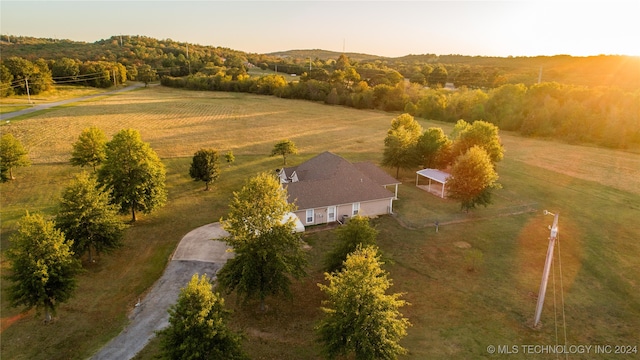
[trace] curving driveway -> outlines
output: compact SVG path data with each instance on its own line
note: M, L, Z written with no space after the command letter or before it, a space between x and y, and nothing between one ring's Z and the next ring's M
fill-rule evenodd
M212 278L216 273L233 254L227 251L228 246L224 242L211 239L219 239L229 235L218 222L194 229L182 238L161 278L154 284L151 290L129 316L130 322L125 329L91 358L95 360L102 359L131 359L141 350L145 347L156 331L168 326L169 315L167 311L171 305L176 302L181 288L185 286L195 273L206 274Z

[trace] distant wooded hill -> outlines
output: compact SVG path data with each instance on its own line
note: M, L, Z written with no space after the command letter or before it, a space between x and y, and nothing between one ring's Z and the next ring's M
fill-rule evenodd
M586 57L573 57L568 55L525 57L499 57L423 54L391 58L367 54L345 53L352 65L384 67L396 70L408 79L424 71L425 66L443 65L448 73L447 81L473 87L492 88L508 83L530 85L542 81L584 86L613 86L632 91L640 89L640 57L605 55ZM0 53L3 59L14 56L34 61L38 59L53 60L64 57L81 61L108 61L119 62L125 66L147 64L156 69L177 68L197 70L211 64L220 65L226 58L235 57L257 66L265 63L271 68L277 65L299 75L311 60L313 68L331 66L343 53L318 49L281 51L267 54L247 53L227 48L184 43L168 39L161 40L142 36L120 35L90 43L66 40L0 35Z

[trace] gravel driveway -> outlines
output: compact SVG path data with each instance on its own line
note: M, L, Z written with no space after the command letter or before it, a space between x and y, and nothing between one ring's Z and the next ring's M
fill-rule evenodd
M228 235L219 223L213 223L195 229L184 236L176 249L172 258L162 276L153 286L151 290L129 316L130 322L126 328L91 358L95 360L102 359L131 359L144 348L157 331L167 326L169 316L167 312L170 306L176 302L181 288L185 286L195 273L206 274L211 277L216 273L233 254L227 251L226 243L211 239L219 239Z

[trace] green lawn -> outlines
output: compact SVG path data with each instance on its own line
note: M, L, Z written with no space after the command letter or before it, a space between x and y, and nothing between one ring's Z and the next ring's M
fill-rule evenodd
M506 133L501 135L506 148L505 159L497 167L503 189L496 191L494 205L467 213L460 212L459 205L436 197L414 187L415 173L402 171L399 199L394 206L396 215L373 220L380 233L379 239L396 292L403 292L411 305L401 309L413 324L402 344L409 350L408 359L462 359L490 357L485 348L490 345L556 345L552 283L550 279L540 330L530 330L552 219L541 211L560 212L560 243L566 319L566 328L559 322L558 334L567 333L568 344L640 345L637 334L640 324L640 261L637 256L640 251L640 155L517 137ZM0 244L3 250L9 246L8 238L25 211L54 214L58 195L77 170L67 164L71 145L85 126L98 125L110 136L125 126L137 129L163 159L168 173L169 200L166 207L142 219L126 231L125 246L111 255L102 256L81 275L77 296L61 307L55 322L45 327L32 311L21 317L18 309L10 309L3 296L0 357L10 359L85 359L125 327L127 312L161 274L180 237L194 228L224 217L231 192L238 189L246 177L283 166L280 158L266 156L275 142L286 137L296 142L302 154L289 158L293 165L327 149L353 160L381 160L382 141L394 114L350 109L246 94L193 92L156 87L53 110L2 128L15 134L28 146L34 166L17 169L15 181L0 185ZM267 314L258 314L256 305L241 306L229 295L226 303L233 311L231 326L247 335L244 345L254 359L320 359L320 347L314 341L313 326L319 318L322 295L315 284L324 280L320 267L323 254L335 240L328 230L304 236L311 246L309 276L294 286L292 299L269 298ZM225 170L211 192L189 178L188 171L192 153L205 146L236 153L236 163ZM483 253L483 263L473 272L467 271L465 256L470 250L459 247L461 241ZM151 359L157 353L157 342L152 342L138 358ZM560 305L560 269L556 267L556 304ZM422 126L442 126L448 132L450 124L422 121ZM518 354L508 358L553 358ZM441 222L437 234L432 223ZM586 354L570 358L595 358ZM597 358L620 358L614 354ZM8 282L2 280L3 293Z

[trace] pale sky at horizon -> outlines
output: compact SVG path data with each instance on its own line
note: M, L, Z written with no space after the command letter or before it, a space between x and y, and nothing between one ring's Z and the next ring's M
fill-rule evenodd
M352 52L394 57L415 54L502 56L572 55L581 56L607 54L640 56L640 20L640 1L528 1L524 0L496 1L217 1L210 0L188 1L149 0L145 1L2 1L0 5L0 30L2 34L64 39L93 42L116 35L138 35L203 45L220 46L251 53L267 53L284 50L314 49Z

